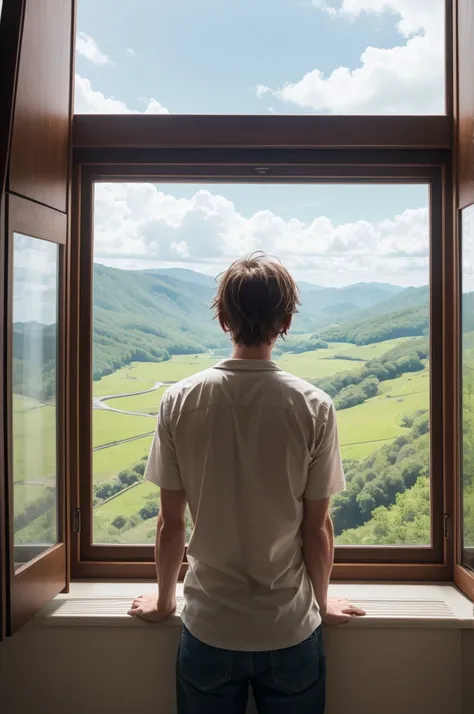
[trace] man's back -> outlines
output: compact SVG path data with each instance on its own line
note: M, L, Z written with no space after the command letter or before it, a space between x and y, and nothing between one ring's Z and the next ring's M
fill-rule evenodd
M323 500L344 487L344 479L338 445L334 411L329 397L311 385L281 370L275 363L265 360L230 359L223 362L170 388L164 396L160 413L161 435L150 455L147 473L149 479L170 490L184 489L195 527L188 548L189 568L185 583L186 607L183 617L185 625L199 639L215 647L246 651L271 650L292 646L308 637L320 624L318 608L302 557L300 529L303 511L303 497ZM173 446L170 450L163 449L163 439Z

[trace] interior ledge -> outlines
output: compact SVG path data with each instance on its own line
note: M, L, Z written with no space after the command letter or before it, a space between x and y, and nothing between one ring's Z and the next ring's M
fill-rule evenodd
M368 616L352 620L348 627L400 626L409 627L429 627L459 629L474 629L474 604L461 594L454 586L445 584L407 584L403 585L387 584L335 584L330 586L330 597L345 597L366 610ZM137 627L150 626L146 622L126 615L132 599L138 595L153 592L154 583L139 582L135 583L76 582L72 584L69 594L58 596L42 610L35 620L36 625L47 626L128 626ZM181 583L177 589L178 610L176 614L159 626L179 626L181 621L180 614L184 604Z

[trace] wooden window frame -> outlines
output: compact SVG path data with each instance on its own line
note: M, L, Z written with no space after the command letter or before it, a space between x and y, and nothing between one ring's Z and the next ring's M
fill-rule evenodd
M71 478L72 509L81 509L81 532L71 534L71 569L74 578L154 578L153 546L93 546L91 535L91 488L92 484L91 397L92 377L91 366L92 188L95 181L155 181L277 183L322 183L425 182L431 185L431 336L433 351L431 384L440 389L442 396L431 400L432 458L432 547L338 547L332 579L363 581L377 580L444 581L453 579L452 536L444 537L443 516L453 517L453 451L449 449L456 399L446 366L455 364L452 342L447 338L453 326L451 317L457 300L450 278L457 257L452 239L451 152L447 150L446 117L377 118L380 129L376 139L390 144L390 148L371 148L365 118L339 117L339 146L335 148L295 147L295 140L287 137L299 136L300 118L284 118L284 131L271 139L271 146L262 149L264 124L269 127L276 118L246 117L247 129L241 129L242 146L228 146L234 118L218 117L222 123L212 139L210 131L199 139L190 117L183 117L182 134L177 133L176 124L154 117L155 145L145 147L152 139L151 133L137 131L138 127L153 126L149 117L76 117L74 131L73 223L70 272L71 329L70 404L74 406L69 415L71 429L69 473ZM326 117L311 117L313 144L326 143L331 129ZM426 145L412 147L413 136L426 139ZM111 118L109 133L102 131ZM249 136L255 141L249 148ZM347 147L348 135L353 143Z
M0 245L4 246L6 242L5 212L6 208L4 195L7 179L13 120L14 99L16 92L20 51L26 0L4 0L0 15L0 74L2 78L0 86ZM6 456L3 438L0 444L0 563L7 563L6 524L6 487L5 483L6 465ZM6 637L7 627L7 579L6 568L0 568L0 642ZM6 389L5 378L0 384L0 401L2 405L0 416L0 431L5 434L6 416L6 407L4 395ZM0 299L0 351L4 356L4 329L5 295L2 289ZM3 248L0 252L0 284L5 276L5 256Z
M454 584L474 602L474 571L465 563L463 553L463 521L464 517L463 498L463 464L462 453L463 449L462 410L462 392L463 388L462 371L462 321L461 300L460 298L458 311L456 315L458 336L456 358L458 362L458 380L457 389L459 396L459 402L457 436L459 459L459 465L456 471L456 477L454 487L455 508L454 549L454 569L453 578ZM460 208L456 213L456 223L455 230L458 247L459 258L457 267L458 273L459 293L461 297L462 285L462 215L464 210L474 205L470 204L463 205L461 201Z
M6 330L5 351L5 371L6 467L7 536L6 561L9 586L7 594L9 610L7 634L14 634L47 602L66 586L67 539L66 518L66 479L65 475L66 453L65 407L66 385L66 340L64 299L66 291L66 252L67 218L63 213L13 194L8 194L6 201L6 223L7 227L6 264L7 284L5 326ZM13 239L15 232L58 245L58 332L56 417L58 539L55 544L46 549L31 546L28 556L32 558L15 570L14 564L13 493L14 476L13 471L12 373L12 352L13 342L12 319L13 297Z
M455 339L455 352L454 357L456 369L453 371L454 389L458 397L458 409L453 412L453 448L456 452L457 461L454 472L454 512L455 518L453 528L453 583L474 602L474 572L463 563L462 551L463 531L462 479L463 475L462 452L462 333L461 328L462 222L462 210L473 204L474 146L473 141L474 91L472 87L472 33L474 25L474 14L469 0L452 0L452 35L451 39L452 85L453 141L453 172L454 178L452 203L453 237L457 259L453 265L454 273L452 277L459 297L457 306L452 315Z
M70 479L71 515L90 498L91 436L83 426L91 423L90 320L91 254L85 256L83 248L91 234L91 213L85 215L87 204L91 207L91 187L93 180L149 180L158 176L157 167L168 166L168 180L234 181L239 179L233 152L247 153L252 169L266 167L272 153L275 164L289 169L284 182L298 181L290 167L307 167L312 163L310 153L320 150L325 182L347 180L413 180L414 174L404 176L407 165L421 176L423 168L430 167L440 172L442 188L439 203L440 232L438 313L442 338L438 354L441 361L439 386L442 392L440 436L442 476L435 496L449 520L454 516L455 483L459 478L459 448L458 437L459 383L458 344L459 335L458 248L454 219L453 177L451 163L455 134L454 52L456 36L454 24L457 0L445 0L445 115L435 116L177 116L125 116L75 115L73 130L74 159L73 164L72 232L68 280L71 360L68 377L68 470ZM454 531L448 528L444 537L445 526L438 516L432 526L439 535L430 562L419 562L412 549L378 548L383 558L370 562L362 557L361 549L340 549L337 555L347 557L347 562L335 562L332 579L362 581L452 581L455 562ZM71 567L74 578L118 578L155 579L155 569L152 560L152 546L107 546L105 551L92 550L95 559L91 559L90 520L71 534ZM406 555L405 563L398 560L403 549ZM233 168L218 174L218 168L225 166Z

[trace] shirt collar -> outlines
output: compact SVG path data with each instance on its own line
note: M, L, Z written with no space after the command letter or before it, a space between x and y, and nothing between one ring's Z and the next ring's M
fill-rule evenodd
M281 371L281 368L274 362L269 360L247 359L227 359L219 362L214 366L216 369L220 369L230 371Z

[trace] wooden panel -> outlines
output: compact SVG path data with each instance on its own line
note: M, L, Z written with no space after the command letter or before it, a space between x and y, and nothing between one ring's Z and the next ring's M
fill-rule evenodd
M73 124L73 147L243 147L325 147L450 148L452 143L451 118L446 116L411 117L403 116L396 117L308 116L237 116L117 115L76 115Z
M470 572L465 568L457 564L454 569L454 584L468 597L474 602L474 572Z
M67 218L65 214L44 206L35 203L15 195L8 195L8 221L10 229L15 232L29 236L62 244L66 244L67 230Z
M459 125L459 208L463 208L468 205L474 203L474 40L474 4L472 0L458 0L458 103Z
M72 0L27 0L22 41L16 101L14 115L9 184L9 190L62 211L66 211L70 120L70 86L72 19Z
M64 299L65 248L67 229L67 214L16 195L7 195L7 214L8 260L6 326L6 400L5 415L7 439L7 477L6 482L8 507L9 549L9 575L10 585L8 634L13 634L20 628L47 602L61 591L67 584L66 560L65 499L64 421L65 407L64 403L65 341L66 337ZM58 244L60 249L58 262L59 284L58 354L57 365L58 374L57 409L57 493L58 515L58 543L46 550L33 544L25 556L32 558L18 569L14 570L13 485L13 401L12 396L13 366L13 238L15 233L23 233L39 240ZM16 549L25 552L29 547L22 546Z
M0 189L2 196L5 188L10 147L13 113L14 99L16 92L20 45L23 26L25 0L4 0L2 10L0 25L0 75L1 79L0 86Z
M45 604L59 593L66 586L66 546L62 543L55 546L36 560L28 563L14 577L11 587L11 634L15 633L42 608Z
M344 564L340 563L334 565L331 577L331 582L445 582L452 579L452 573L448 566L440 564L391 564L387 563L369 564ZM115 579L134 580L154 580L156 576L156 568L153 562L146 563L135 561L126 562L94 561L72 561L74 579L99 580ZM179 578L183 579L187 570L187 564L183 564L181 568Z
M7 514L6 481L6 457L4 436L7 420L5 389L5 381L0 379L0 432L3 436L0 440L0 643L6 635L7 627L7 572L9 572L8 561L9 550L7 540L7 531L8 527ZM3 288L6 266L6 257L5 222L1 219L0 226L0 283ZM0 292L0 355L5 355L5 319L6 309L4 288ZM5 199L1 196L0 205L0 216L5 217Z

